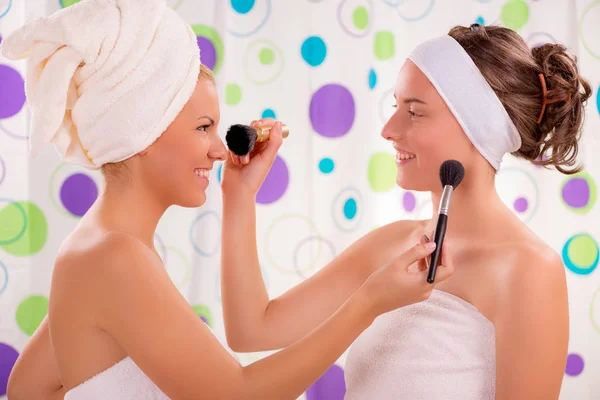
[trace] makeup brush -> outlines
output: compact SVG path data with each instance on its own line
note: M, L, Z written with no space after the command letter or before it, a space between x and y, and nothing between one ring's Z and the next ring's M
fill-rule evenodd
M225 138L229 149L235 154L239 156L243 156L250 153L253 149L256 143L267 141L269 138L272 126L255 128L247 125L236 124L231 126L228 130ZM289 135L289 129L286 125L282 125L282 137L285 138Z
M443 242L447 226L449 208L453 192L461 182L465 173L463 165L459 162L455 160L447 160L440 166L440 178L443 189L438 211L438 217L434 234L434 239L436 247L430 259L427 283L434 283L436 272L442 249Z

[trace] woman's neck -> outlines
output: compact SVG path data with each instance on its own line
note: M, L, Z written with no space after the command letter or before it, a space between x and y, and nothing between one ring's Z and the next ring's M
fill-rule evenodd
M161 204L157 196L142 185L132 182L131 184L107 185L94 205L96 214L102 224L108 229L120 231L138 238L148 246L154 249L154 236L158 223L168 206Z
M462 239L484 239L490 236L490 226L496 223L498 219L507 217L507 213L513 214L503 202L497 193L494 180L488 176L471 176L470 179L466 179L453 191L448 214L448 223L446 231L446 236ZM439 191L431 192L431 197L433 209L433 217L428 227L428 232L434 232L436 224L442 193L441 187Z

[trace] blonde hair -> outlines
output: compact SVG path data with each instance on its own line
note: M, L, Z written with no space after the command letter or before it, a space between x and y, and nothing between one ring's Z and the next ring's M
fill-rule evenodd
M213 72L207 67L203 64L201 64L200 67L199 79L202 78L202 79L206 79L214 83L215 81Z

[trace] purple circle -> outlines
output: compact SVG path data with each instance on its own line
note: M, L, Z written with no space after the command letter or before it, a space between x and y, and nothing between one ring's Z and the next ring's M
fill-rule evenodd
M524 197L520 197L516 199L514 203L514 207L516 211L521 213L525 212L528 208L528 200Z
M289 173L288 168L284 160L279 156L277 156L266 178L258 192L256 198L257 203L262 204L270 204L280 199L287 189L289 182Z
M77 173L68 177L63 183L60 192L60 198L65 208L71 213L77 216L83 216L95 201L98 195L98 189L94 180L87 175L82 173Z
M197 36L197 43L200 49L201 61L207 67L212 70L216 64L217 57L216 56L216 50L212 42L208 39L202 36Z
M0 396L6 395L7 385L9 376L12 369L17 359L19 354L15 349L8 345L0 342Z
M568 355L566 364L565 373L570 376L578 376L583 371L584 367L584 360L580 355L572 353Z
M578 208L585 207L588 203L590 199L590 188L588 183L586 179L577 177L571 179L564 184L562 191L562 195L563 199L567 205L574 208Z
M353 125L355 117L355 102L353 96L347 88L338 84L328 84L323 86L314 93L311 99L309 113L312 126L315 131L322 136L332 138L339 137L347 134Z
M343 369L336 365L332 365L327 372L308 389L306 393L307 400L343 400L346 392L346 388Z
M413 193L408 191L404 193L403 198L403 205L404 209L408 212L413 212L416 207L416 199Z
M0 64L0 86L3 90L0 90L0 119L8 118L17 114L22 108L26 101L26 97L24 87L24 81L19 72L10 66Z

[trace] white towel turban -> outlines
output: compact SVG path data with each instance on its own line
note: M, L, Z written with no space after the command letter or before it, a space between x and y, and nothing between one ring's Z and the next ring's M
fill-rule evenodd
M193 94L201 65L196 37L190 26L162 0L84 0L47 17L33 20L6 37L2 43L2 53L6 58L15 60L29 57L25 89L31 112L30 149L34 157L47 142L53 143L64 161L96 169L107 163L122 161L147 148L166 130Z

